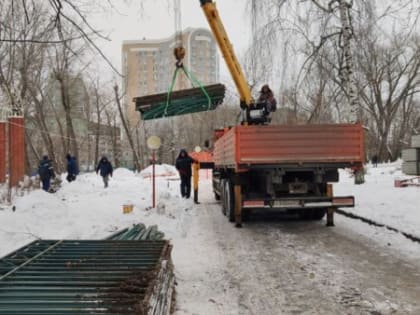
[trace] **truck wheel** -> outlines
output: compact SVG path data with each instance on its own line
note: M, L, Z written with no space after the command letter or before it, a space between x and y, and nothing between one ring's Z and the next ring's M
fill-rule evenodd
M311 220L312 218L312 213L313 209L303 209L298 212L298 216L300 220Z
M251 212L247 211L242 210L242 221L245 222L250 220L250 213Z
M320 209L313 209L312 212L312 219L315 220L322 220L326 213L326 209L322 208Z
M221 197L220 195L221 203L221 208L223 215L226 215L226 203L225 190L224 188L225 184L225 180L222 179L220 182L220 187Z
M321 220L324 216L326 212L326 209L322 208L318 209L307 209L301 210L299 214L299 218L302 220Z
M234 199L232 186L229 180L226 180L225 185L225 196L226 214L230 222L234 222L235 221L234 206Z

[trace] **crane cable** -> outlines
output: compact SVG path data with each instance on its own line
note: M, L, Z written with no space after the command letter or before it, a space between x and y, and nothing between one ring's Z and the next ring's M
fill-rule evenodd
M183 46L182 26L181 23L181 11L180 0L174 0L174 11L175 33L175 42L174 55L177 61L176 64L177 67L182 67L183 63L183 60L185 56L185 49Z
M175 43L174 54L176 61L176 68L174 73L172 79L170 86L167 93L166 102L164 110L164 116L168 115L167 114L168 108L170 104L170 97L174 87L179 70L182 69L185 74L192 84L193 86L197 86L200 88L207 100L207 110L210 110L211 106L211 99L209 95L202 84L189 70L184 67L183 62L186 53L183 44L183 40L181 20L181 9L180 0L174 0L174 13L175 35Z

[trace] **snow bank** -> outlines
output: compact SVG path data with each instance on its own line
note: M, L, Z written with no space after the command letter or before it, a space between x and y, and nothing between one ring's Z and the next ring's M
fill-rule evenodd
M0 211L0 257L35 239L102 239L119 229L127 227L137 223L143 223L147 225L157 224L159 228L167 237L171 238L182 233L182 228L174 223L174 217L181 217L183 209L191 208L193 204L191 200L181 200L179 193L179 181L158 176L156 183L157 209L151 209L152 203L152 186L150 178L145 179L128 170L116 169L109 183L109 187L105 189L101 177L93 172L79 175L75 182L68 183L63 176L62 186L58 192L54 194L47 193L41 190L36 190L14 200L15 212L11 206L1 206ZM133 204L134 208L133 213L123 214L122 208L124 204ZM169 166L158 167L160 173L175 169Z
M134 175L136 174L132 171L128 169L124 168L118 168L113 171L113 176L116 177L125 177L127 178L136 176Z
M155 176L162 177L179 177L178 172L174 166L166 164L156 164L155 167ZM153 168L152 165L151 165L141 171L140 174L143 178L147 178L152 176L152 172Z
M340 183L334 184L334 195L354 195L356 203L355 208L346 208L347 211L396 228L400 230L420 237L420 187L410 187L400 188L394 187L394 183L395 179L410 178L401 172L401 160L394 163L380 164L375 168L371 165L367 165L366 170L366 183L362 185L354 185L353 178L349 172L345 170L340 170Z

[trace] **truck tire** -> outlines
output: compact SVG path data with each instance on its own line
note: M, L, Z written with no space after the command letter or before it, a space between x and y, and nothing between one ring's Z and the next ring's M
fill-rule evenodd
M221 180L220 181L220 190L221 194L220 198L221 202L221 206L222 214L225 215L226 215L226 204L225 199L226 201L225 194L225 187L224 189L225 184L225 180L223 179Z
M249 211L250 210L246 211L243 208L242 210L242 221L245 222L250 220L250 215L251 215Z
M324 208L318 208L320 209L314 208L316 209L307 209L301 210L299 214L299 218L302 220L322 220L326 212L326 209Z
M322 208L318 209L313 209L312 212L312 220L322 220L326 213L326 209L325 208Z
M301 220L306 220L304 221L311 220L312 216L312 209L303 209L298 212L298 218Z
M226 180L225 185L225 195L226 215L228 216L228 220L231 222L233 222L235 221L235 217L234 200L233 189L232 185L229 180Z

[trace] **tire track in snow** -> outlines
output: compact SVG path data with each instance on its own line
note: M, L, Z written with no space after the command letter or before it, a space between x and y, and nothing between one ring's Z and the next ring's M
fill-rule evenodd
M401 234L412 241L420 244L420 237L418 237L412 234L402 231L398 229L385 224L379 223L373 220L348 212L341 209L336 209L336 211L335 212L346 217L353 219L362 221L364 223L378 227L382 227L388 230Z
M404 283L412 287L414 282L405 276L399 278L398 274L413 271L406 267L404 262L395 261L395 257L391 258L355 235L341 235L333 229L327 229L319 222L247 222L242 229L235 229L221 214L217 206L210 220L216 230L216 235L226 241L225 251L231 276L225 280L230 281L238 293L237 304L239 314L370 314L415 314L420 308L412 294L407 294L408 290L402 290ZM394 266L398 270L397 275L393 270Z
M184 268L182 275L184 301L179 301L179 314L267 315L276 314L345 314L365 315L420 314L420 287L420 269L402 258L396 256L367 238L344 226L328 229L320 222L284 221L267 219L245 222L243 229L236 229L221 213L219 204L212 201L212 196L206 196L193 211L194 215L185 241L191 241L200 257L198 270L202 274ZM207 247L207 251L202 251L201 246ZM175 244L175 250L182 244ZM186 288L195 286L194 290Z

